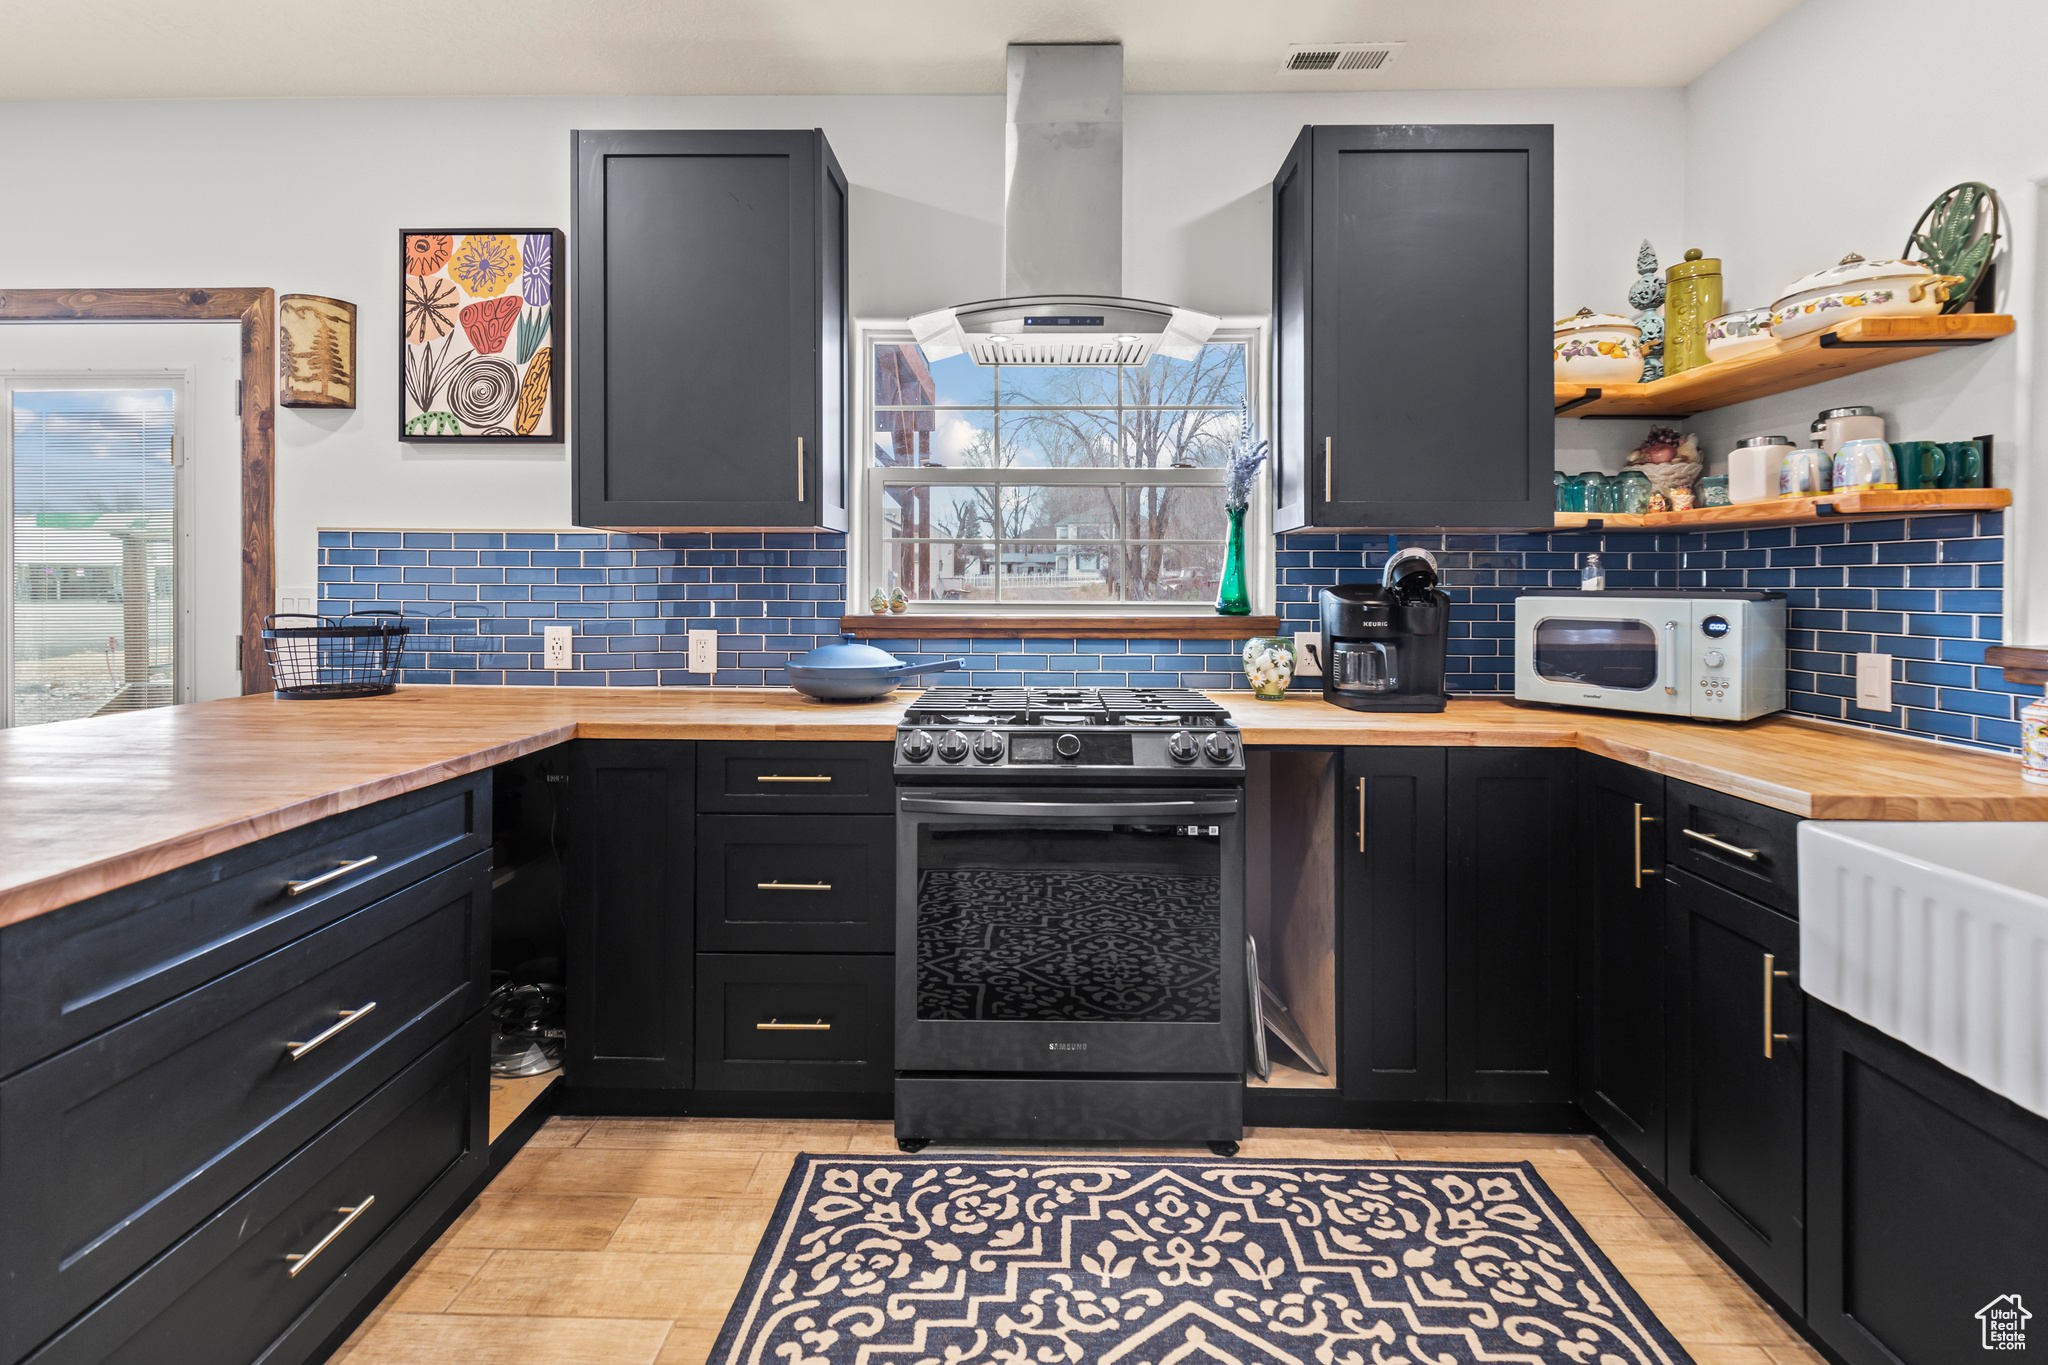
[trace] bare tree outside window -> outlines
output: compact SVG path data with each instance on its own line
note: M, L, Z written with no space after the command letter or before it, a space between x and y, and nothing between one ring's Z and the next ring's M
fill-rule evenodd
M1227 528L1221 484L1246 392L1247 347L1242 341L1209 345L1193 362L1156 358L1144 368L974 367L964 356L928 365L914 344L880 343L875 348L876 467L881 471L885 583L922 602L1194 603L1214 596Z

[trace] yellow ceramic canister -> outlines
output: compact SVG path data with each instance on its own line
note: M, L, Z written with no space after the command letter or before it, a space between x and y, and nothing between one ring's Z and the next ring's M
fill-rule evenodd
M1723 313L1721 260L1704 257L1700 249L1687 249L1684 261L1668 268L1665 313L1665 374L1669 376L1708 362L1705 347L1705 324Z

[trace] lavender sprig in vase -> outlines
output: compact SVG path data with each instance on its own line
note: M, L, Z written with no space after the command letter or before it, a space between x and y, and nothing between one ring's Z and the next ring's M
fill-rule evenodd
M1240 437L1227 466L1224 504L1229 526L1225 557L1215 609L1221 615L1250 615L1251 608L1246 584L1244 522L1256 476L1268 453L1268 442L1254 439L1256 434L1248 412L1248 405L1240 403Z

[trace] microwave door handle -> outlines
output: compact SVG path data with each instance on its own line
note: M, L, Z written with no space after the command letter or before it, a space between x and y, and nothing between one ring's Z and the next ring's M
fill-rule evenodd
M1676 680L1677 661L1676 654L1678 622L1667 620L1664 624L1664 646L1660 653L1660 673L1666 696L1676 697L1678 691Z

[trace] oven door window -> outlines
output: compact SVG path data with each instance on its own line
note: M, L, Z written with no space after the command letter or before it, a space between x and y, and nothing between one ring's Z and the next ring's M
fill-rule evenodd
M923 1020L1220 1022L1222 975L1220 826L1104 823L1025 823L922 824L918 832L916 914L916 1017Z
M1657 636L1651 625L1641 620L1549 618L1535 624L1531 660L1538 676L1547 681L1572 684L1587 684L1614 690L1646 690L1658 680Z

